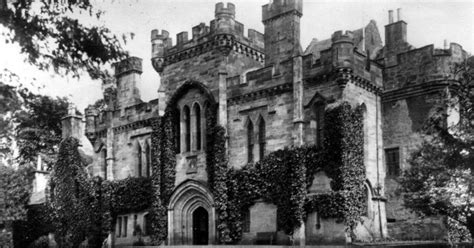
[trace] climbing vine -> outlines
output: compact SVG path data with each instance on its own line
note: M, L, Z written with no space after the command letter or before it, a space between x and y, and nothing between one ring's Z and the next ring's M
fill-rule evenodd
M151 136L152 148L152 185L153 193L152 202L150 210L150 214L152 225L152 234L151 236L153 244L158 245L165 241L167 236L167 206L174 188L175 176L176 155L177 149L174 138L176 133L174 122L177 115L175 109L168 106L163 117L153 120L152 125L152 129L153 131Z

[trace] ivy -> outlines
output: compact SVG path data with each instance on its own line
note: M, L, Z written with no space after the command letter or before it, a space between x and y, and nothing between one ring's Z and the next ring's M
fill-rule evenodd
M174 138L177 131L173 125L176 115L176 109L168 106L163 117L154 119L152 123L152 129L153 131L151 135L152 151L152 187L153 191L152 204L150 210L150 214L152 225L152 243L156 245L162 244L167 239L167 227L168 223L167 208L168 203L174 188L175 176L176 172L175 171L177 146L175 145Z

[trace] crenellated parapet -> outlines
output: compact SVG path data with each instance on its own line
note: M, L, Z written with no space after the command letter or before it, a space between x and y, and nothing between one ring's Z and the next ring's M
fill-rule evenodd
M262 22L268 22L274 20L275 18L279 18L283 15L292 14L294 14L300 17L302 16L303 10L303 1L301 0L270 0L272 1L268 4L264 5L262 8Z
M172 45L172 40L169 36L168 32L163 30L160 34L158 30L151 31L152 53L152 63L155 70L160 74L166 66L184 60L189 59L204 53L215 50L221 51L225 54L234 51L249 57L261 63L264 62L263 46L264 42L264 34L249 28L247 37L244 34L244 25L235 20L235 5L231 3L225 4L221 2L216 4L215 9L215 18L211 20L208 27L204 22L192 27L191 37L188 37L188 32L184 31L176 34L176 44Z
M142 59L137 57L130 57L114 64L115 71L115 75L117 78L125 74L132 73L134 72L140 74L143 72L142 67Z

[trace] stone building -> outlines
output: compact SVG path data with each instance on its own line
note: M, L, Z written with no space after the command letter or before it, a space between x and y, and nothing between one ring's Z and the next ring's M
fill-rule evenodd
M384 47L375 21L371 21L364 27L351 31L336 31L328 40L313 40L304 51L300 43L300 20L303 14L303 0L276 0L262 7L264 34L252 29L244 33L244 25L235 19L235 5L219 3L215 5L215 16L208 26L204 23L194 26L190 36L185 32L178 33L174 45L168 31L152 30L151 35L153 68L159 73L161 80L157 99L142 103L137 87L142 71L142 59L131 57L115 65L115 77L103 83L104 105L100 107L91 105L85 111L85 134L93 146L95 156L88 170L91 175L98 175L110 180L147 176L151 174L151 120L163 114L169 104L178 110L179 121L175 123L180 131L177 143L175 188L168 206L168 244L216 244L216 213L213 196L208 187L205 157L205 107L211 103L218 103L218 123L226 128L229 166L240 168L250 162L257 162L268 153L287 147L321 143L324 124L324 109L329 105L344 101L364 109L364 163L366 172L367 214L355 231L360 240L370 240L398 236L415 217L407 214L395 192L396 185L390 178L407 166L405 160L409 153L419 142L417 131L429 112L431 96L443 87L450 64L464 58L466 54L459 45L452 43L448 49L434 49L432 45L415 49L407 43L406 31L407 25L403 20L394 21L391 13L389 24L385 26L386 42ZM310 212L307 220L293 238L300 244L312 244L344 242L349 240L342 224L333 219L322 219ZM278 209L270 203L257 202L249 210L248 227L244 231L242 243L252 244L261 233L277 232L276 217ZM118 216L114 236L116 244L131 243L134 224L146 229L149 224L146 211ZM331 191L330 180L323 172L317 174L309 190L309 194ZM437 228L443 232L442 222L430 220ZM78 124L70 128L81 128Z

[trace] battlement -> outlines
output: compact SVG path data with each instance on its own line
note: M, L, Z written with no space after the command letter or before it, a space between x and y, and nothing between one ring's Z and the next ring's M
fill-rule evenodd
M333 44L333 45L339 43L354 43L354 36L353 32L348 30L343 33L342 29L338 31L334 32L332 36L331 35L331 40Z
M273 0L268 4L262 6L262 21L265 22L285 14L293 12L300 16L302 15L302 10L303 4L302 0Z
M234 19L236 11L234 3L220 3L215 4L215 18L209 22L209 26L204 23L201 23L193 27L191 31L192 37L190 38L187 31L177 33L176 38L177 42L174 46L169 34L165 29L160 32L156 29L151 31L152 55L152 62L154 69L161 74L166 66L198 55L215 49L222 51L227 51L234 50L239 53L249 56L260 62L264 60L263 50L264 46L264 34L249 28L247 38L244 34L244 25Z
M223 18L221 17L235 18L235 5L232 3L227 3L225 7L223 2L220 2L215 5L215 18Z
M119 62L113 64L113 65L115 69L115 76L118 77L122 76L122 75L135 72L140 74L143 72L142 67L142 59L137 57L130 57L128 58L123 60Z

